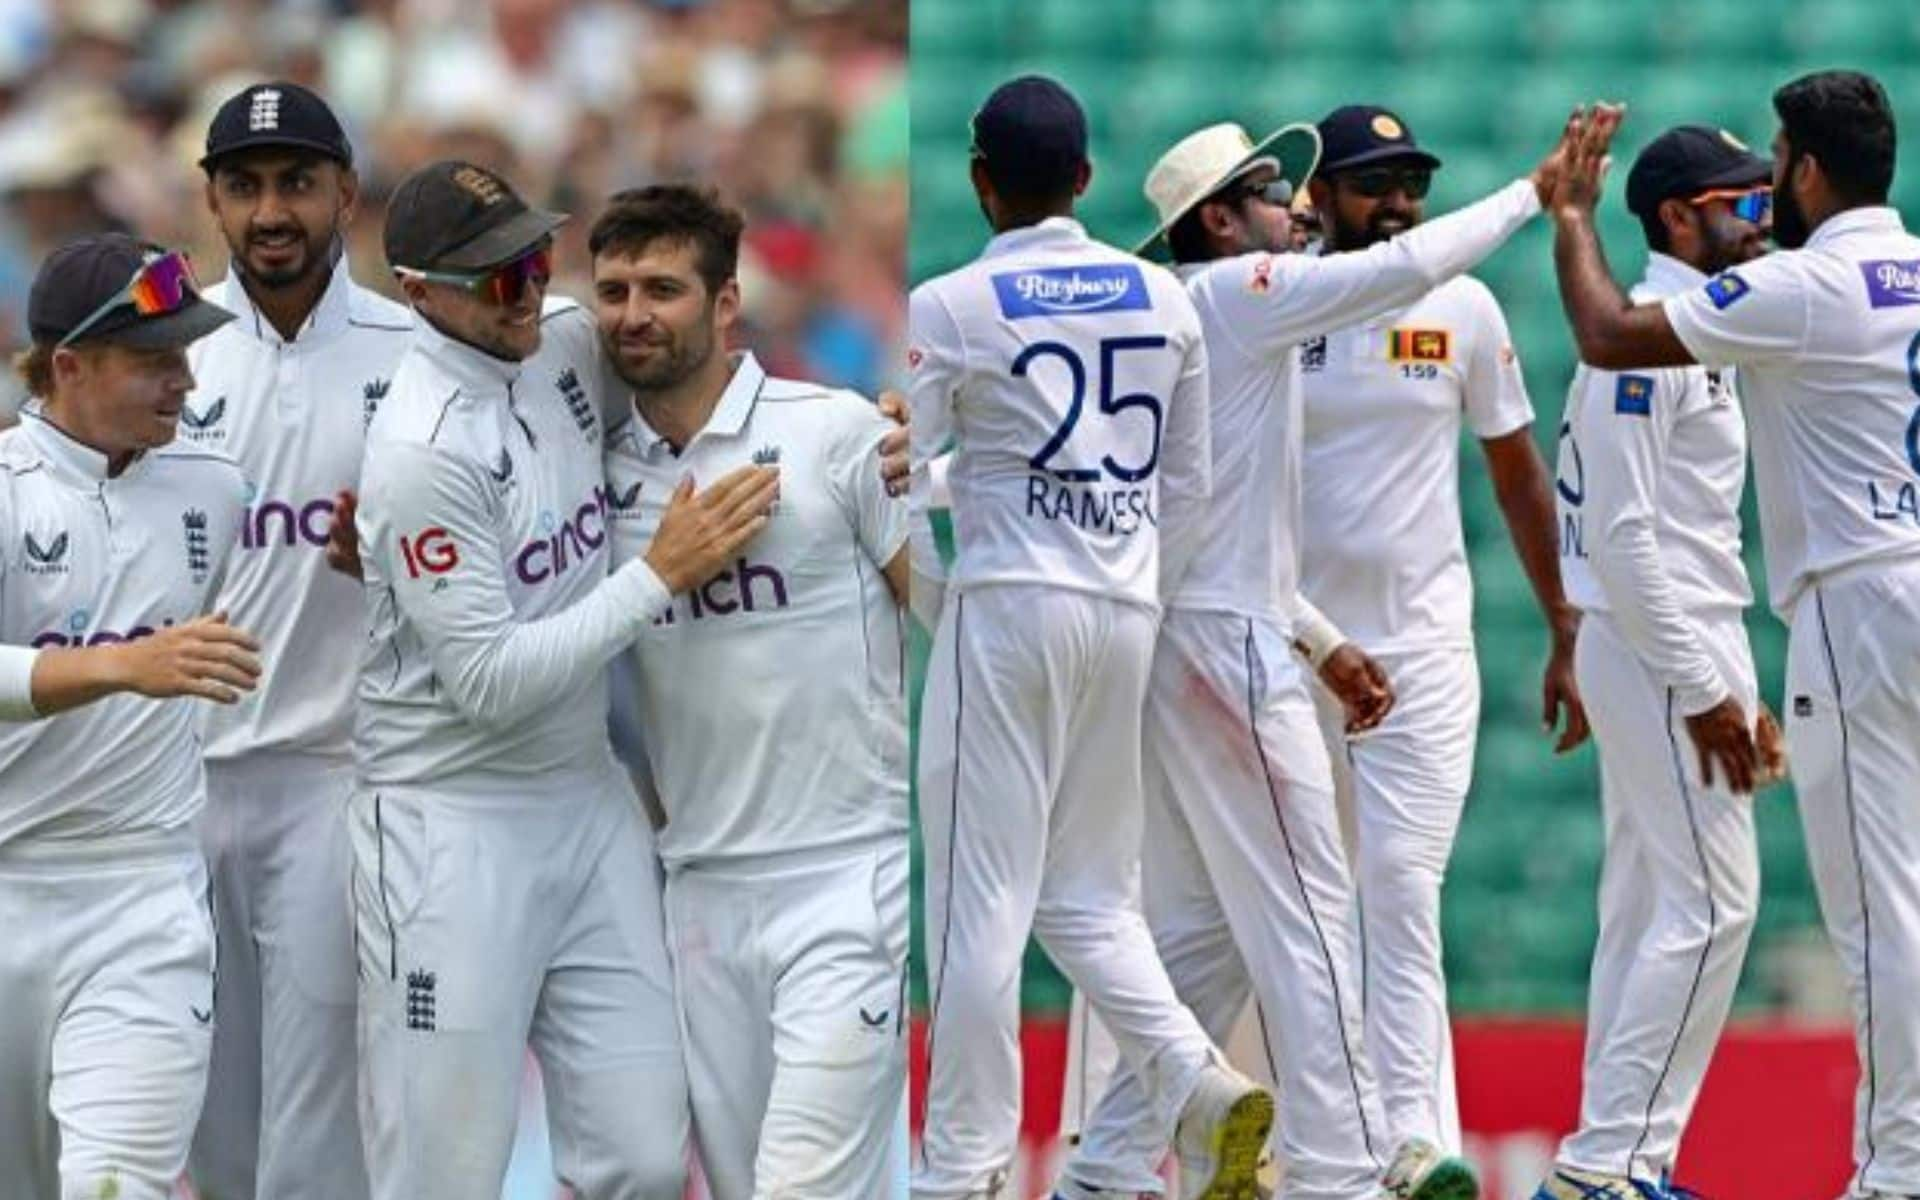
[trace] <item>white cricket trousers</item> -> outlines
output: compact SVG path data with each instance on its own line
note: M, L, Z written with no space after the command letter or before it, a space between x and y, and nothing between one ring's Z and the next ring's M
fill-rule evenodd
M1855 1190L1920 1195L1920 1002L1920 810L1920 559L1868 562L1818 580L1800 597L1792 616L1788 657L1785 726L1811 867L1828 933L1848 977L1861 1075L1856 1099Z
M1291 1200L1372 1196L1388 1152L1383 1115L1364 1049L1353 944L1353 890L1341 839L1329 765L1303 675L1278 625L1235 615L1172 610L1158 640L1146 706L1147 794L1144 903L1158 951L1181 997L1215 1040L1225 1040L1251 994L1258 1006L1277 1095L1276 1151L1284 1164L1283 1195ZM1135 1073L1123 1065L1097 1106L1064 1173L1087 1187L1159 1192L1155 1168L1168 1147L1173 1125L1148 1104Z
M1213 1048L1192 1013L1179 1003L1138 908L1142 826L1141 713L1155 633L1155 614L1134 604L1042 586L1004 585L969 590L950 599L939 623L929 664L920 726L919 799L926 868L926 934L931 992L928 1051L930 1063L921 1160L912 1191L919 1200L944 1200L999 1188L1015 1155L1019 1117L1019 970L1029 931L1096 1008L1139 1079L1143 1107L1170 1129Z
M666 911L698 1144L713 1200L885 1200L896 1165L895 1133L906 1093L905 984L908 907L908 844L904 834L879 841L678 867L667 878Z
M1582 617L1574 668L1599 752L1605 847L1599 894L1599 933L1591 967L1580 1124L1557 1152L1560 1165L1582 1171L1659 1182L1674 1166L1681 1137L1733 999L1759 901L1759 874L1752 797L1731 793L1721 772L1710 787L1701 780L1698 753L1670 690L1649 673L1608 613L1592 612ZM1740 611L1695 614L1694 630L1750 722L1758 715L1755 673Z
M1345 734L1345 714L1336 698L1315 679L1312 687L1320 729L1332 763L1336 793L1358 897L1365 1042L1379 1088L1391 1145L1418 1137L1457 1155L1461 1139L1441 935L1441 891L1472 777L1480 708L1480 684L1474 652L1464 648L1421 648L1374 653L1396 694L1395 706L1379 726L1351 739Z
M0 1200L168 1200L183 1168L204 1095L213 1022L214 938L208 909L207 874L193 827L68 843L15 843L0 847L0 1037Z
M631 785L609 760L604 771L542 781L537 789L484 795L360 790L350 802L354 908L358 949L361 1125L375 1200L474 1200L499 1194L512 1145L525 1049L530 1045L541 1066L557 1176L582 1200L679 1200L685 1177L688 1100L663 929L660 870Z
M356 1109L356 979L348 886L350 857L346 821L353 780L352 762L306 755L264 754L207 764L208 805L201 823L213 894L219 970L209 1088L189 1163L197 1192L217 1200L365 1200L368 1189Z

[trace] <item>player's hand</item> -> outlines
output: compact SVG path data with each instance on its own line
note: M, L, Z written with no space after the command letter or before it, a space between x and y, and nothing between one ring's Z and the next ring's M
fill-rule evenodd
M219 612L116 645L116 672L124 690L155 698L194 696L229 705L254 688L260 675L259 644L251 635L230 625L225 612Z
M1578 747L1590 737L1590 727L1576 678L1573 663L1576 625L1565 631L1556 631L1543 680L1543 729L1551 735L1564 714L1565 724L1554 746L1555 754L1564 754Z
M909 409L904 395L896 390L889 389L881 392L878 402L879 412L898 426L883 436L878 448L881 474L888 495L897 497L907 492L910 469L909 443Z
M778 496L779 475L777 467L741 466L695 496L692 476L684 477L675 489L644 557L669 590L676 594L703 583L730 564L737 551L761 531Z
M1783 781L1789 776L1789 765L1783 732L1775 716L1766 704L1761 703L1755 726L1755 745L1759 766L1754 782L1756 791Z
M1610 151L1612 140L1624 118L1624 105L1600 103L1576 114L1570 124L1573 134L1546 203L1556 220L1571 216L1590 216L1599 200L1611 162Z
M325 559L330 568L358 580L364 579L355 523L358 497L350 490L341 490L335 494L333 513L325 544Z
M1729 696L1712 708L1685 718L1688 731L1697 748L1702 781L1710 786L1714 783L1716 762L1728 789L1738 794L1751 793L1759 766L1759 760L1752 731L1738 702Z
M1531 173L1529 178L1535 189L1537 197L1543 209L1551 208L1554 193L1564 169L1566 160L1579 135L1583 110L1577 106L1569 116L1556 143Z
M1341 703L1346 717L1345 731L1351 735L1376 727L1392 709L1396 698L1390 682L1378 663L1351 641L1339 646L1323 660L1318 672L1323 683Z

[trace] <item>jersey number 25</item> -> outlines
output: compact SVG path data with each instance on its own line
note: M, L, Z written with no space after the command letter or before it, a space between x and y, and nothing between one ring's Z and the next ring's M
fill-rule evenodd
M1099 410L1110 417L1136 407L1143 410L1152 420L1151 448L1144 464L1124 465L1108 454L1102 456L1100 467L1123 482L1137 482L1151 477L1157 464L1162 434L1163 406L1160 399L1143 391L1116 395L1116 360L1121 353L1165 348L1168 343L1163 335L1112 337L1099 341ZM1066 482L1090 482L1099 480L1103 470L1090 467L1057 467L1050 464L1071 436L1083 412L1087 380L1086 363L1073 347L1049 340L1029 345L1015 358L1010 372L1016 377L1025 377L1035 360L1049 356L1062 360L1070 375L1073 387L1070 402L1061 424L1030 461L1032 469L1047 471Z

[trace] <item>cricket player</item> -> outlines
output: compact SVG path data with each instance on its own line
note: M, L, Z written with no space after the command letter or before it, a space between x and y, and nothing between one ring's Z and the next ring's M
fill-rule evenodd
M950 483L957 555L944 602L915 602L938 620L922 711L920 785L927 868L927 936L932 997L925 1124L913 1195L924 1200L1000 1196L1015 1149L1019 1112L1017 1031L1019 964L1030 930L1099 1011L1140 1079L1144 1108L1178 1135L1184 1173L1199 1196L1250 1196L1257 1153L1271 1124L1272 1096L1231 1070L1173 991L1136 906L1141 832L1140 714L1162 587L1181 577L1179 555L1209 488L1205 351L1193 309L1170 274L1089 238L1071 214L1090 177L1085 117L1077 101L1053 80L1027 75L996 88L973 118L973 183L995 235L975 263L916 287L910 298L909 366L917 509L929 503L928 463L952 441ZM914 520L916 589L940 587L942 570L923 511Z
M1708 779L1694 750L1708 746L1694 731L1757 714L1770 743L1779 737L1761 703L1742 613L1753 597L1741 557L1740 503L1746 467L1746 432L1733 372L1694 366L1625 373L1580 367L1563 418L1558 479L1563 577L1582 614L1576 666L1599 744L1606 834L1598 942L1592 968L1581 1124L1562 1146L1537 1200L1580 1200L1596 1186L1631 1200L1635 1181L1662 1189L1734 993L1760 896L1752 801L1736 772ZM1753 260L1766 250L1772 167L1723 130L1691 125L1667 130L1643 149L1627 178L1626 200L1648 235L1648 267L1631 298L1645 303L1699 289L1709 277Z
M1663 367L1736 368L1750 433L1771 603L1789 626L1786 739L1823 917L1849 980L1860 1062L1853 1195L1920 1193L1920 1008L1911 1003L1910 981L1920 976L1920 868L1920 379L1920 244L1886 203L1896 155L1892 109L1879 83L1859 73L1827 70L1788 82L1771 97L1780 125L1773 144L1773 230L1780 249L1661 301L1630 302L1609 276L1592 220L1603 164L1622 111L1605 105L1589 115L1553 203L1555 268L1583 363L1625 375ZM1735 701L1690 724L1704 782L1746 787L1756 763L1751 719L1733 682L1722 677ZM1695 708L1710 697L1694 691L1676 702Z
M193 696L230 704L259 678L258 644L210 610L241 528L248 484L230 458L174 440L193 381L184 349L233 317L198 295L185 256L117 234L84 238L50 254L33 283L26 317L32 343L19 365L33 399L0 443L0 755L0 997L0 1197L10 1200L92 1197L167 1200L184 1165L206 1085L213 1015L214 948L204 863L195 826L206 792L192 705L163 698Z
M257 692L239 705L205 710L208 813L203 828L212 882L221 970L209 1091L191 1161L196 1186L211 1197L348 1200L368 1194L355 1103L355 975L349 910L346 806L353 780L350 734L354 672L337 666L357 661L366 635L361 587L326 567L323 547L338 495L357 488L366 426L389 386L413 325L408 311L351 280L343 255L342 233L355 214L358 187L349 143L324 100L295 84L276 82L253 85L230 97L215 114L205 144L206 200L232 255L227 276L211 295L240 318L195 345L190 357L198 385L181 414L186 443L234 455L256 487L219 603L242 627L257 631L266 643L266 673Z
M716 1200L830 1200L887 1196L906 1077L904 992L907 940L908 834L902 613L908 585L906 501L890 497L873 458L893 424L858 394L768 376L751 354L725 351L741 307L736 267L743 219L706 190L672 184L616 194L591 231L595 310L607 354L633 393L633 408L610 438L606 461L615 559L640 556L682 478L715 479L743 465L778 464L781 497L766 530L727 567L648 626L634 645L639 720L666 820L657 844L667 872L665 907L694 1114L707 1181Z
M1463 273L1412 300L1302 343L1301 592L1375 659L1397 690L1396 710L1376 729L1349 735L1346 708L1329 689L1314 688L1321 732L1329 753L1362 920L1365 1044L1378 1082L1389 1139L1420 1138L1458 1154L1461 1145L1441 948L1440 889L1472 776L1481 689L1471 629L1472 589L1461 523L1458 450L1463 427L1480 441L1497 501L1553 638L1542 695L1547 726L1568 715L1557 750L1569 750L1587 736L1571 662L1578 616L1562 595L1550 477L1532 436L1533 414L1504 314L1486 285ZM1322 220L1326 253L1364 250L1417 227L1438 160L1395 112L1374 105L1351 105L1331 111L1317 126L1324 151L1309 189Z
M1401 1196L1469 1196L1477 1186L1470 1166L1422 1139L1392 1140L1365 1053L1352 947L1352 886L1340 840L1330 769L1303 671L1292 660L1296 644L1316 669L1344 638L1299 597L1302 425L1298 346L1307 337L1405 306L1480 260L1537 213L1560 154L1475 205L1363 251L1315 257L1291 253L1287 205L1314 169L1321 142L1311 126L1288 126L1255 143L1235 124L1197 130L1161 156L1145 185L1162 221L1142 251L1164 242L1201 318L1210 366L1216 490L1207 507L1191 569L1171 592L1147 692L1148 832L1143 855L1146 905L1159 951L1183 998L1213 1037L1224 1038L1251 994L1256 998L1280 1100L1279 1140L1284 1196L1317 1198L1368 1196L1383 1186ZM1166 1139L1129 1064L1110 1082L1057 1185L1064 1200L1083 1200L1098 1190L1158 1192L1153 1170Z
M585 1200L670 1200L683 1186L687 1101L650 830L608 743L605 667L685 590L706 583L764 527L778 472L756 466L731 473L695 498L690 482L677 489L645 554L610 568L601 422L606 395L591 316L570 302L544 306L552 232L565 217L529 208L501 178L475 165L444 160L409 175L390 200L384 247L420 322L369 431L357 521L373 627L362 665L356 733L356 791L350 803L359 981L362 1117L373 1195L383 1200L497 1195L509 1156L523 1052L529 1041L543 1068L558 1176Z

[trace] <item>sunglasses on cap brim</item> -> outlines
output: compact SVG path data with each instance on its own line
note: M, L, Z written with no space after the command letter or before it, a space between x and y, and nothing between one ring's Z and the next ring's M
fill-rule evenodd
M156 252L144 260L124 286L59 340L55 348L69 346L117 310L129 306L140 318L154 318L180 311L196 301L198 294L198 285L187 256L183 251Z
M478 272L449 272L396 267L399 276L461 287L476 294L483 301L499 307L509 307L519 303L533 286L544 286L552 277L552 251L550 242L544 242L527 252L487 270Z
M1754 224L1764 224L1770 216L1772 204L1772 188L1765 186L1747 189L1719 189L1711 190L1689 198L1688 203L1694 206L1701 206L1717 200L1726 202L1734 216L1743 221Z
M1400 190L1410 199L1424 199L1429 192L1433 173L1430 168L1371 167L1338 173L1337 181L1362 197L1373 199L1385 197L1395 190Z
M1236 202L1248 199L1258 198L1271 205L1286 207L1292 203L1295 193L1293 184L1284 179L1276 179L1262 184L1239 183L1223 190L1218 196Z

